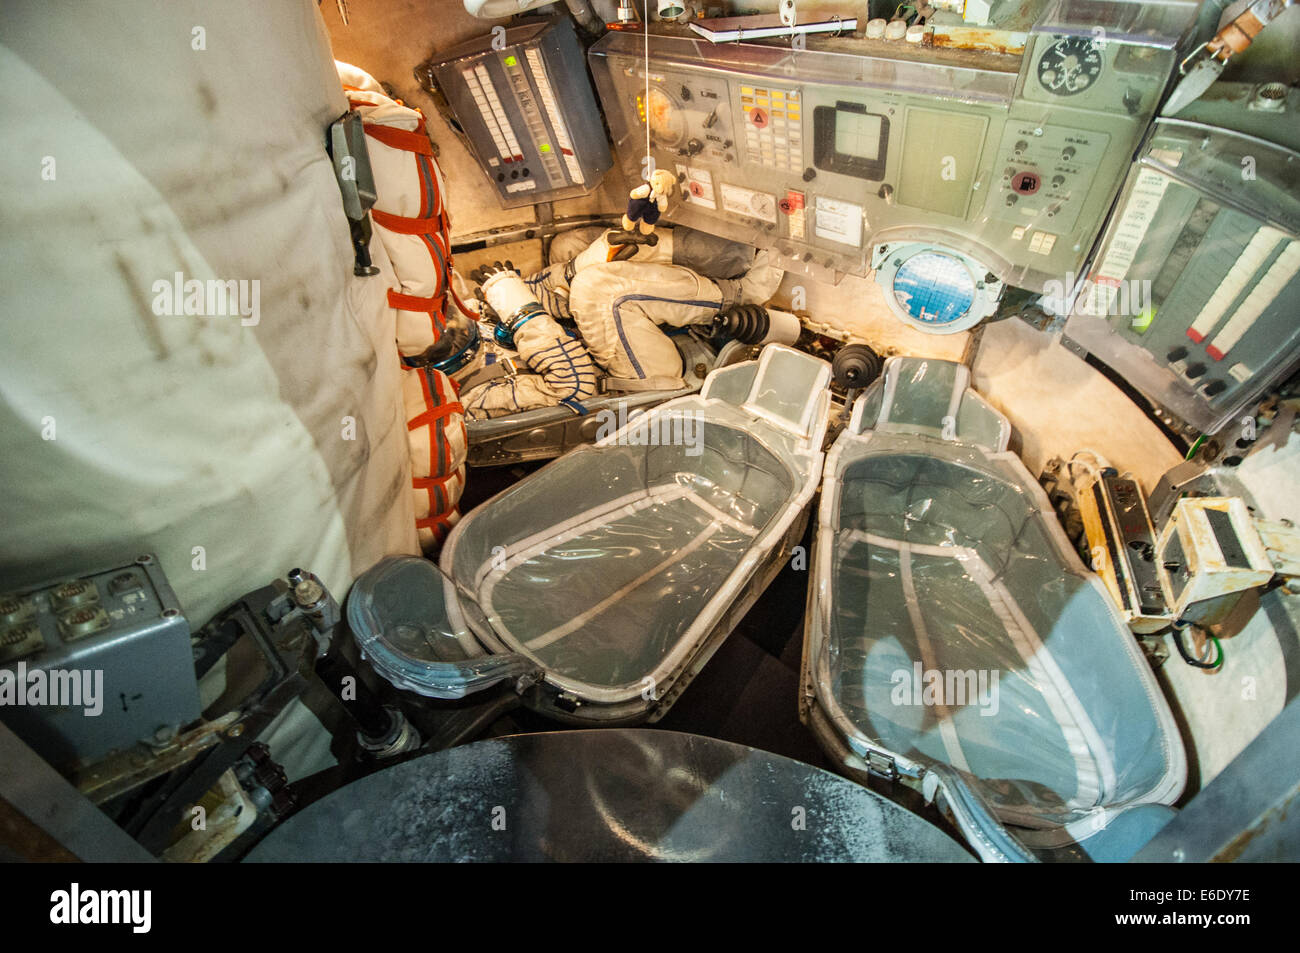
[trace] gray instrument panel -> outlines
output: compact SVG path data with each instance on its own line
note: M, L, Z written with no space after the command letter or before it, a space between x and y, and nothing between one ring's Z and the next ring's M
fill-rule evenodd
M0 718L54 767L69 772L139 742L170 738L182 726L199 718L201 712L189 626L157 560L149 554L130 564L0 596L0 671L4 680L45 684L48 695L39 702L10 700L0 707ZM68 699L53 697L56 683L79 699L73 704L55 704Z
M894 59L898 44L857 39L851 48L794 50L748 43L715 45L687 37L651 34L647 71L642 36L611 32L588 55L619 159L633 181L645 172L647 120L654 164L677 172L682 192L667 214L675 222L773 249L785 269L836 281L841 273L867 274L872 246L885 241L930 241L972 255L1004 282L1040 292L1046 283L1080 271L1153 109L1173 60L1172 44L1140 47L1052 33L1030 34L1023 57L989 54L986 66L970 66L972 56L934 48L921 59ZM1074 91L1054 90L1042 80L1075 63L1076 48L1090 51L1100 66L1073 76Z
M1280 377L1300 365L1300 325L1294 320L1300 301L1300 152L1247 135L1181 117L1157 120L1139 161L1134 165L1063 335L1068 345L1104 360L1189 432L1214 433L1233 422ZM1300 114L1300 93L1290 93L1291 107Z
M455 47L418 67L415 74L427 90L441 89L473 151L503 207L514 207L586 194L597 187L612 161L590 85L583 69L583 54L570 20L560 19L508 28L499 42L491 35Z

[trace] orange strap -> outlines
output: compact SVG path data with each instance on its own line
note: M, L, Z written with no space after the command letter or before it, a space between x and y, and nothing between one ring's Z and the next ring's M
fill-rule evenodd
M416 312L433 312L442 313L445 305L445 293L431 297L416 296L402 293L389 288L388 295L388 304L395 309Z
M439 215L429 218L418 219L399 216L384 212L376 208L371 208L371 215L374 223L390 231L402 234L422 235L440 233L443 227L443 216Z
M477 320L479 315L467 308L456 292L453 287L449 287L448 289L457 307L464 315L472 320Z
M464 406L458 402L449 402L425 411L408 421L408 430L415 430L449 416L464 413Z
M412 481L414 489L423 490L435 490L443 486L450 481L456 480L460 475L460 471L458 470L441 477L415 478Z
M410 131L394 127L375 124L364 124L364 132L378 141L395 149L429 156L433 155L432 144L424 130L422 121L416 130Z

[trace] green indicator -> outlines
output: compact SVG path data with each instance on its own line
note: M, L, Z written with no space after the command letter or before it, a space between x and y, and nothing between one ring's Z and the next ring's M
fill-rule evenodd
M1131 325L1133 329L1139 333L1144 333L1150 326L1155 316L1155 307L1149 307L1132 319Z
M543 153L549 153L551 150L551 145L544 143L540 145L540 151Z
M510 55L505 58L505 64L509 67L513 67L517 65L517 59L514 55Z

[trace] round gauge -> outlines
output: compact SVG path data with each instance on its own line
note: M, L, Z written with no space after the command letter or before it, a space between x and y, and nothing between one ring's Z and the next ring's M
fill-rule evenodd
M1039 61L1037 74L1040 85L1052 94L1062 96L1074 95L1092 87L1096 82L1102 70L1102 58L1100 49L1096 42L1082 37L1064 37L1055 41L1047 50Z
M687 125L685 115L678 103L667 93L658 87L651 87L648 98L647 115L652 136L656 143L667 148L675 148L680 145L686 134Z

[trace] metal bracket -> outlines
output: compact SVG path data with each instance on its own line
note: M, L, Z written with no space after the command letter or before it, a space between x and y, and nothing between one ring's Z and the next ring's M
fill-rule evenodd
M876 751L869 751L867 758L867 765L871 774L892 782L897 780L899 776L894 758Z

